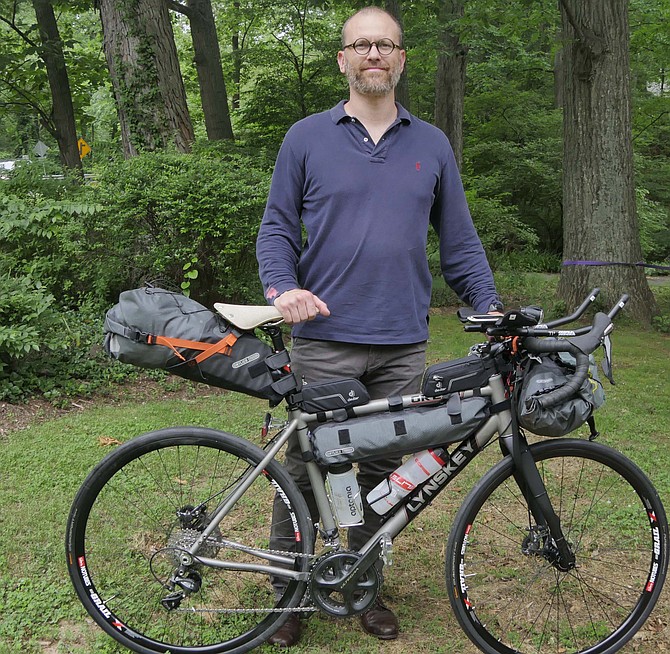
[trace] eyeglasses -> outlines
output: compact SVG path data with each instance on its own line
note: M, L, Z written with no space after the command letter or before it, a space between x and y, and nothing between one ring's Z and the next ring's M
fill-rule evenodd
M364 56L369 53L373 45L375 45L380 55L387 56L391 54L396 48L401 50L401 46L394 43L391 39L385 38L371 42L367 39L363 38L358 38L353 43L344 46L344 49L349 48L353 48L356 53Z

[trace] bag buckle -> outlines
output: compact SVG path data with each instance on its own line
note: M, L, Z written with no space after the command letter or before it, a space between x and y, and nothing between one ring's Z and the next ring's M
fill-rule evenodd
M130 340L136 343L153 344L155 341L155 336L152 343L152 334L144 332L138 329L128 328L126 332L126 337Z

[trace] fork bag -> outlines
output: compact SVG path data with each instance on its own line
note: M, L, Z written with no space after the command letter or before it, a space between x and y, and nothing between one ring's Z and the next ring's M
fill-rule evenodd
M105 334L104 347L109 355L122 362L145 368L162 369L184 378L278 402L283 398L272 388L273 378L264 360L273 353L271 349L251 332L237 330L220 316L186 296L159 288L148 286L122 292L118 303L107 312L104 327Z
M489 417L489 401L482 397L462 399L458 394L454 394L437 406L416 408L349 419L342 422L330 422L316 427L310 434L314 456L318 463L325 465L371 460L393 454L406 454L419 451L428 447L447 444L462 440L476 430Z

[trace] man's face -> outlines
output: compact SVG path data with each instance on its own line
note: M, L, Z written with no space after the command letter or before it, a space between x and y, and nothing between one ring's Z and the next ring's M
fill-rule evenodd
M366 55L357 54L353 48L346 48L338 53L338 62L341 72L345 74L352 89L363 95L380 97L393 92L400 78L405 62L405 50L396 48L386 56L380 54L377 48L374 44ZM390 17L382 13L373 12L354 16L347 25L345 31L345 43L350 44L361 38L375 43L382 39L387 39L397 44L401 38L397 26Z

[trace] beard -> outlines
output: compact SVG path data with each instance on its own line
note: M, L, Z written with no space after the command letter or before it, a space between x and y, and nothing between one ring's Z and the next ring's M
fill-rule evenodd
M382 71L377 71L373 74L367 73L365 69L355 69L348 60L345 63L345 74L350 85L360 94L378 97L384 96L392 92L398 84L402 71L402 67L396 64L392 64L388 70Z

